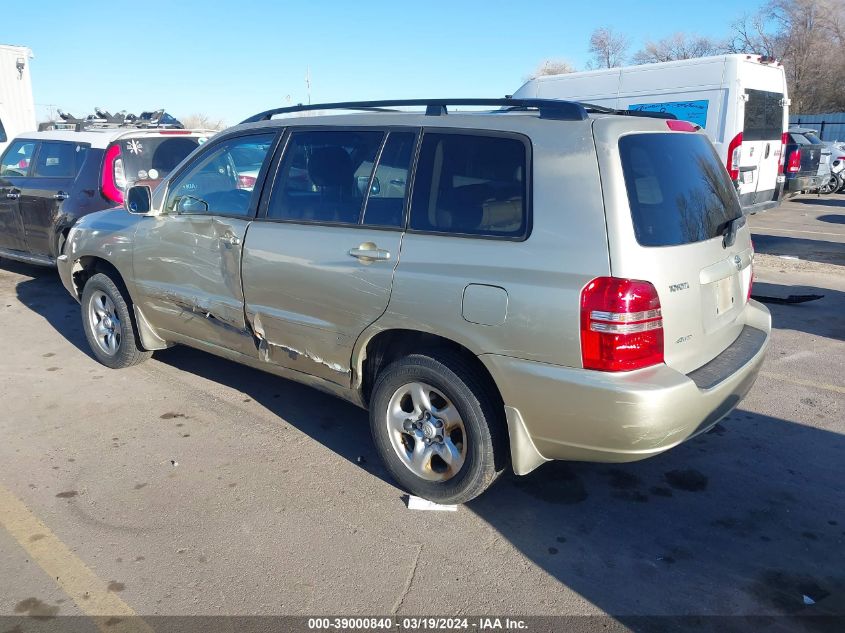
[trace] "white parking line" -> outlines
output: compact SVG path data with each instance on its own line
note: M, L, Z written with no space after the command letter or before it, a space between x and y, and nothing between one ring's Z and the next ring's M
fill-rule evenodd
M789 233L816 234L821 235L841 237L845 238L845 233L839 233L815 231L791 229L784 229L772 227L756 226L751 226L752 234L756 231L769 231Z

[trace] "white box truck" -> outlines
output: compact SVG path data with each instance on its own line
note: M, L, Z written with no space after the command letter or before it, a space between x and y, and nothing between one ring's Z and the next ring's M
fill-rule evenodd
M542 76L528 81L514 94L514 98L550 98L572 100L623 110L638 110L669 113L700 126L710 137L737 187L741 203L746 214L765 210L779 205L783 187L783 155L789 119L787 88L783 66L779 62L756 55L739 55L735 54L558 75Z
M32 51L27 47L4 45L0 44L0 155L14 137L24 132L37 130L35 110L30 72L30 61L33 57Z

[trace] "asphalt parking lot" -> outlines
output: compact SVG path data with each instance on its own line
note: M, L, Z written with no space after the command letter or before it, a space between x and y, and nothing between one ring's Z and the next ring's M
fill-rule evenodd
M455 512L412 511L380 465L370 439L365 412L318 392L187 348L173 348L130 370L109 371L89 355L76 304L63 289L55 272L0 260L0 550L0 615L38 615L40 623L61 615L425 614L566 615L609 614L624 629L642 615L720 615L845 614L845 256L845 195L818 198L806 195L750 220L757 252L755 294L777 301L792 295L824 294L820 300L797 304L769 303L775 327L772 346L759 380L741 407L709 433L657 458L629 465L549 463L524 479L508 475L486 494Z

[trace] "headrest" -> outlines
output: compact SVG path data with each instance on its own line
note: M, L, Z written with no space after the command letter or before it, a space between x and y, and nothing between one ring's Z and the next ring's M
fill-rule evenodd
M354 167L350 155L341 147L335 146L315 147L308 162L308 173L312 182L319 187L334 187L351 186L354 174Z

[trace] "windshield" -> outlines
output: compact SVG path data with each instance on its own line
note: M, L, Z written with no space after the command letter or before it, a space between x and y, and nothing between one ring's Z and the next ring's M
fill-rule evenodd
M166 136L165 135L124 139L118 142L121 148L121 156L127 187L140 180L160 180L166 176L186 157L199 145L200 139L196 137L176 136Z
M670 246L702 241L720 236L729 222L741 216L742 212L735 189L713 146L706 137L700 134L681 134L653 133L628 135L620 138L619 148L630 208L637 241L644 246Z

